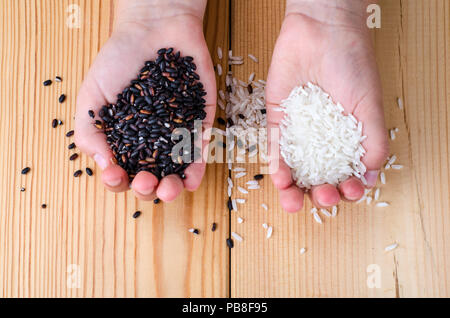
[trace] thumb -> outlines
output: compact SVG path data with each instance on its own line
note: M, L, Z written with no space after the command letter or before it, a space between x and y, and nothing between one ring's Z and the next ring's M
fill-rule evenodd
M109 146L106 141L106 136L103 130L98 128L94 125L96 120L100 120L98 113L101 107L107 102L95 82L88 77L83 83L77 97L77 105L75 119L75 143L80 150L94 159L97 164L103 171L102 179L106 187L112 191L117 192L129 190L128 179L126 171L115 164L113 160L114 156ZM91 118L88 113L89 109L93 111L95 115L95 119Z
M367 95L360 103L355 110L354 114L358 120L363 123L363 135L368 137L361 143L366 150L366 154L363 156L362 161L365 165L367 169L365 176L367 182L367 186L371 187L375 186L381 166L384 164L389 154L389 149L387 132L385 124L384 113L382 102L381 93L380 96L373 96Z

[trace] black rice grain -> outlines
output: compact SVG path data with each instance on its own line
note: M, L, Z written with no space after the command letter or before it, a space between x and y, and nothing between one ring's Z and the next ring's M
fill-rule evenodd
M56 82L62 82L62 78L60 76L56 76L55 79Z
M20 190L22 192L24 192L26 190L23 186Z
M52 84L52 81L51 80L47 80L43 82L44 87L45 86L48 86Z
M68 149L70 150L76 148L76 144L74 143L72 143L68 145Z
M88 114L91 118L95 118L95 114L94 111L90 110L89 109Z
M47 205L46 204L42 204L41 207L41 208L46 209L47 207Z
M87 167L86 169L85 169L87 174L89 175L87 176L92 176L93 174L93 173L92 169L91 169Z
M72 130L70 130L70 131L66 133L66 137L70 137L74 135L74 131Z
M25 167L27 168L22 169L21 174L24 175L28 173L31 169L29 167Z
M52 128L56 128L58 125L58 120L57 119L53 119L52 122Z
M264 175L262 174L256 174L258 175L254 175L254 180L258 181L263 179L264 177Z
M206 117L204 97L206 93L198 75L194 72L197 68L193 62L193 58L188 56L182 57L180 52L174 52L173 48L163 48L158 51L158 58L154 61L147 61L135 79L117 95L116 103L102 106L97 115L102 121L95 122L95 127L104 131L108 143L114 155L115 160L128 174L131 181L138 172L145 171L152 173L159 179L171 174L176 174L183 178L185 170L190 162L194 161L200 153L199 149L194 146L195 135L194 130L194 121L202 120ZM181 156L182 153L172 156L172 148L179 142L172 135L184 128L191 134L191 148L186 155Z
M227 238L226 243L227 245L230 249L234 247L234 243L232 239L231 238Z
M223 118L219 117L218 116L217 121L220 125L225 125L226 123L226 122Z
M133 214L133 218L135 218L135 219L139 217L142 213L141 211L137 211Z
M82 170L77 170L74 174L73 176L77 178L77 177L81 176L82 172Z
M156 204L159 204L160 203L160 199L158 198L157 198L153 201L155 205Z
M230 197L227 202L227 206L229 211L232 211L233 209L232 199Z
M64 95L63 93L61 96L60 94L59 100L58 98L59 103L63 103L65 101L66 97L65 93Z
M69 157L70 162L71 161L73 161L77 159L79 155L77 153L75 153L73 154Z
M216 231L217 227L217 223L214 222L212 225L211 230L212 232Z

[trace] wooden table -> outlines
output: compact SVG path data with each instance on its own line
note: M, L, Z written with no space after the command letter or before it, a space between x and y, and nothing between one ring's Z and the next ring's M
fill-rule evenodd
M381 209L363 204L340 204L337 218L316 225L307 211L312 207L309 201L301 213L289 215L280 210L276 190L266 177L261 191L253 191L238 213L246 222L237 225L235 213L230 216L226 208L226 164L210 164L200 190L194 193L185 193L173 203L156 205L137 201L131 193L115 195L104 190L96 168L94 177L72 178L74 170L88 166L93 167L95 162L83 155L80 160L69 163L67 145L72 141L63 135L73 126L76 93L94 57L111 32L113 15L113 1L0 0L1 25L0 158L0 297L291 297L450 297L450 202L449 198L450 72L450 0L382 0L382 28L373 32L377 57L382 76L387 126L401 129L390 147L405 167L402 171L387 171L388 184L381 187L383 200L391 202L391 207ZM255 70L258 79L266 77L273 47L283 18L284 0L210 0L205 20L205 33L214 61L218 63L216 47L232 48L235 55L255 54L261 62L256 64L247 59L245 65L233 67L235 76L245 79ZM69 28L66 23L68 6L73 3L81 7L81 28ZM236 231L245 238L230 251L224 242L230 231ZM44 89L41 81L61 74L63 82ZM274 227L273 237L267 241L261 225L264 221ZM49 122L55 117L62 118L64 126L53 130ZM64 105L58 104L56 97L64 91L69 97ZM386 253L383 248L393 242L400 243L396 250ZM199 228L202 235L194 236L186 230L191 227ZM33 170L26 176L21 176L20 170L28 165ZM404 100L404 111L397 107L397 96ZM144 212L138 220L130 216L138 209ZM218 222L218 230L213 233L209 230L212 222ZM264 202L270 207L266 213L259 205ZM257 165L247 165L248 171L257 171ZM378 276L381 286L371 285ZM301 247L308 249L303 256L299 252ZM218 82L224 88L224 75Z

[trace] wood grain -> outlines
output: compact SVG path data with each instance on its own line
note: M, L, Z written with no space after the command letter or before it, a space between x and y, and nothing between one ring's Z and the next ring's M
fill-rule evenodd
M156 205L137 201L131 192L117 195L105 191L100 180L100 171L95 168L95 176L74 179L72 175L75 170L94 166L94 162L83 155L76 161L69 163L67 145L73 141L64 135L73 125L76 95L84 76L97 53L111 33L114 9L113 1L1 0L0 5L2 31L0 36L1 64L1 123L0 230L0 297L223 297L228 295L228 252L224 241L228 231L228 219L223 202L225 169L220 165L210 165L201 188L196 193L185 193L173 203ZM228 1L210 1L205 18L205 35L212 53L218 45L228 47ZM69 29L66 24L68 4L79 4L82 19L81 28ZM81 281L80 288L68 288L67 280L73 277L69 269L69 264L76 264ZM57 75L63 76L63 82L47 87L42 86L43 81ZM51 120L55 117L64 121L64 126L51 129ZM202 236L195 237L186 230L191 227L200 228ZM67 93L67 101L61 105L57 102L59 94ZM31 172L25 176L20 175L21 168L31 166ZM138 209L144 212L136 221L130 216ZM209 230L212 222L219 223L218 229L214 234ZM47 209L41 209L41 203L47 203ZM19 192L22 186L26 188L25 192Z
M376 54L383 82L385 111L388 128L397 127L401 130L390 146L405 170L387 172L388 184L382 187L382 199L391 203L390 208L378 209L364 205L340 204L338 217L318 226L307 212L311 207L309 201L301 213L288 215L280 209L276 191L267 177L262 181L263 189L246 196L248 203L229 215L225 208L226 194L226 167L222 164L210 164L201 188L196 193L185 193L173 203L156 205L137 201L131 193L113 195L103 189L97 168L94 177L72 178L73 171L89 166L94 169L94 162L85 156L74 162L68 162L70 139L63 136L73 125L76 93L91 63L111 32L114 15L113 0L15 0L0 0L0 72L0 297L391 297L449 297L450 241L449 105L450 93L450 3L446 0L381 0L382 28L373 32ZM233 66L234 75L244 80L254 71L258 78L266 78L273 48L284 16L284 0L232 0L230 9L228 0L210 0L205 17L205 36L215 64L220 62L226 71L227 59L219 61L216 52L217 46L246 58L244 66ZM69 4L79 4L82 15L81 29L70 29L66 23ZM371 263L381 271L381 288L368 288L367 281ZM231 229L245 238L229 252L224 243ZM70 288L70 278L77 278L68 271L70 264L76 264L81 288ZM41 82L58 74L64 81L45 88ZM266 240L262 222L273 226L274 234L270 240ZM55 117L63 120L64 126L52 130L50 122ZM383 248L395 241L400 247L388 254ZM257 165L247 164L249 176L260 171ZM186 231L191 227L199 228L203 235L193 236ZM57 99L62 92L69 97L63 105L58 104ZM403 97L405 110L398 110L396 98ZM261 61L256 64L246 57L251 52ZM144 212L136 221L130 216L138 209ZM24 177L19 171L27 165L32 171ZM208 231L213 221L220 225L215 233ZM224 90L224 75L217 77L219 87ZM242 225L236 222L237 214L246 219ZM261 202L269 205L269 212L262 209ZM308 250L303 256L298 252L303 246ZM247 180L243 178L235 182L242 185ZM230 14L232 32L229 40Z
M395 141L391 142L391 152L397 154L399 163L406 165L404 171L387 171L387 185L381 187L382 199L391 203L390 208L380 209L364 205L339 204L339 217L332 220L326 219L324 225L315 224L308 212L311 207L309 201L301 214L289 215L279 209L276 191L269 180L264 180L263 191L250 194L247 205L241 206L238 213L246 220L242 225L232 221L232 229L244 237L244 242L236 246L231 255L231 297L430 297L435 296L448 297L450 282L446 273L449 268L449 124L449 27L449 1L381 1L382 15L382 28L374 32L375 47L383 83L385 112L389 129L397 126L400 130ZM245 81L251 72L256 71L258 78L266 78L273 47L283 19L285 1L257 0L234 0L232 4L232 47L234 55L245 56L251 52L260 58L259 65L247 60L245 65L233 67L234 74ZM367 280L373 263L381 272L381 288L368 288ZM273 237L267 241L261 223L267 223L274 228ZM400 247L391 253L384 252L384 247L397 241ZM405 104L405 111L398 110L396 97L402 97ZM269 205L269 212L264 211L260 205L263 201ZM256 165L247 165L252 174L259 169ZM299 251L304 246L307 250L304 256ZM248 181L240 178L238 184Z

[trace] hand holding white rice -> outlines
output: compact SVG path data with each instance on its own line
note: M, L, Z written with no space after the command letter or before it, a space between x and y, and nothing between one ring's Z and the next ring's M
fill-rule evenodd
M366 137L362 135L362 123L357 121L353 114L345 115L343 107L339 103L335 104L330 97L319 86L309 83L307 85L294 88L287 99L282 102L280 106L285 115L281 123L281 136L280 143L281 153L286 163L292 170L293 177L299 187L308 189L315 185L328 184L336 185L353 175L365 181L364 176L366 169L360 158L366 153L361 143Z

